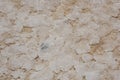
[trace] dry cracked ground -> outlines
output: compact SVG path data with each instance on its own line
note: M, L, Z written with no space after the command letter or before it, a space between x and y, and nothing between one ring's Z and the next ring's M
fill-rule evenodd
M120 80L120 0L0 0L0 80Z

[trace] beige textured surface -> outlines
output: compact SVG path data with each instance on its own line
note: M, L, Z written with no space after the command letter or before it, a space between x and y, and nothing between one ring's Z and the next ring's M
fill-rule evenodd
M120 0L0 0L0 80L120 80Z

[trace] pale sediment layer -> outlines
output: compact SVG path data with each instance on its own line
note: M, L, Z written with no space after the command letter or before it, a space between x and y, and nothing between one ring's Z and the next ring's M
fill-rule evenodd
M120 80L120 0L0 0L0 80Z

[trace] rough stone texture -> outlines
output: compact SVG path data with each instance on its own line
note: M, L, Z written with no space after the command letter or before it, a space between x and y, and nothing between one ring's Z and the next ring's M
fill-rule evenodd
M0 0L0 80L120 80L120 0Z

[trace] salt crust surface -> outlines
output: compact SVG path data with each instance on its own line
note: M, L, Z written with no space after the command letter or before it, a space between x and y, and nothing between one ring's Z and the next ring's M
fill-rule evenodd
M120 0L0 0L0 80L120 80Z

